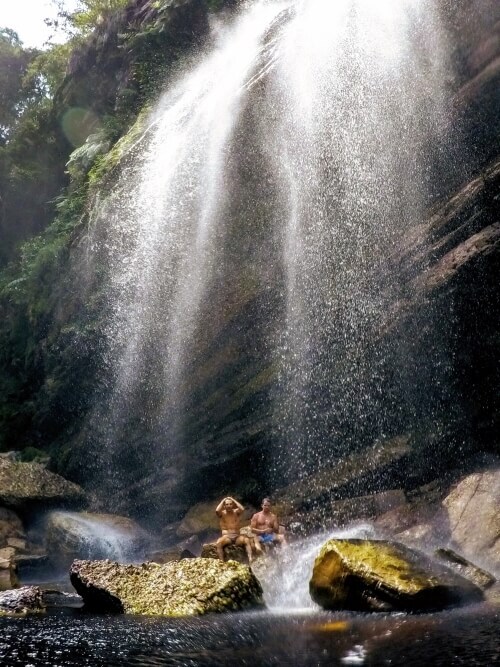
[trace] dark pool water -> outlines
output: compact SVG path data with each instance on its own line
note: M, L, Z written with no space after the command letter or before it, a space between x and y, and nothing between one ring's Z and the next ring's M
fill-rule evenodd
M0 666L7 667L135 666L140 667L178 666L189 667L269 666L286 665L306 666L341 665L385 665L410 667L500 665L500 610L482 605L448 612L422 616L390 615L361 615L270 612L246 613L190 619L159 619L128 616L105 616L89 615L78 609L52 609L44 616L0 620Z

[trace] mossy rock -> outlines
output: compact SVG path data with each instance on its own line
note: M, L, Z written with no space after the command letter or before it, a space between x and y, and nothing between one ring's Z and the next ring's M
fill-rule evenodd
M415 612L437 610L467 602L479 601L483 599L482 591L472 583L422 553L394 542L385 541L352 539L338 540L333 539L325 544L315 562L310 585L310 593L313 600L327 610L377 611L410 611Z
M72 507L84 507L87 503L86 495L82 488L58 475L49 471L42 465L35 463L25 463L0 460L0 502L22 514L28 512L45 510L53 506Z
M240 545L231 544L224 546L223 551L225 560L231 560L246 564L248 563L248 559L245 548ZM217 547L215 543L209 543L202 546L201 558L205 558L218 559Z
M108 561L73 561L70 572L71 582L88 607L102 611L112 611L143 615L168 616L172 617L201 615L213 612L226 612L263 606L262 589L249 567L234 561L224 562L203 558L192 558L164 564L146 563L139 565L124 565Z

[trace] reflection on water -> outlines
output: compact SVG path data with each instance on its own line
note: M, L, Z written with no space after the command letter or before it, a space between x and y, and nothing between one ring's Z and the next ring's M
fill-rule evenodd
M115 667L128 665L138 667L180 666L185 667L264 666L292 665L310 667L338 665L397 666L414 667L491 665L500 664L499 611L483 605L450 612L422 616L333 614L319 613L299 614L247 613L191 619L158 619L127 616L91 616L77 610L52 610L48 616L23 619L0 619L0 665L7 667L83 667Z

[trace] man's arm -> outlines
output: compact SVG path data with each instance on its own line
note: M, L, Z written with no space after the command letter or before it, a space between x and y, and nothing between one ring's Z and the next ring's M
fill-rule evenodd
M250 526L253 533L258 535L265 534L270 531L267 527L263 529L258 528L258 513L254 514L251 520Z
M222 514L222 509L226 498L223 498L218 505L215 511L218 517L219 515L219 518Z
M237 509L234 511L238 514L240 514L244 512L244 508L237 500L232 497L229 497L229 499L233 501L236 506Z

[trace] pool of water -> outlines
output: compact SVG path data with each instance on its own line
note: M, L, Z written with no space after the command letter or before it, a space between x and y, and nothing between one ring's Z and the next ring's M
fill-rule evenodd
M53 608L46 615L23 618L0 618L0 666L5 667L79 667L83 666L108 667L122 666L147 667L175 666L190 667L219 667L291 665L309 667L340 665L383 665L411 667L500 665L500 609L482 605L423 616L322 613L309 610L295 611L278 610L184 619L162 619L130 616L90 615L81 609Z

